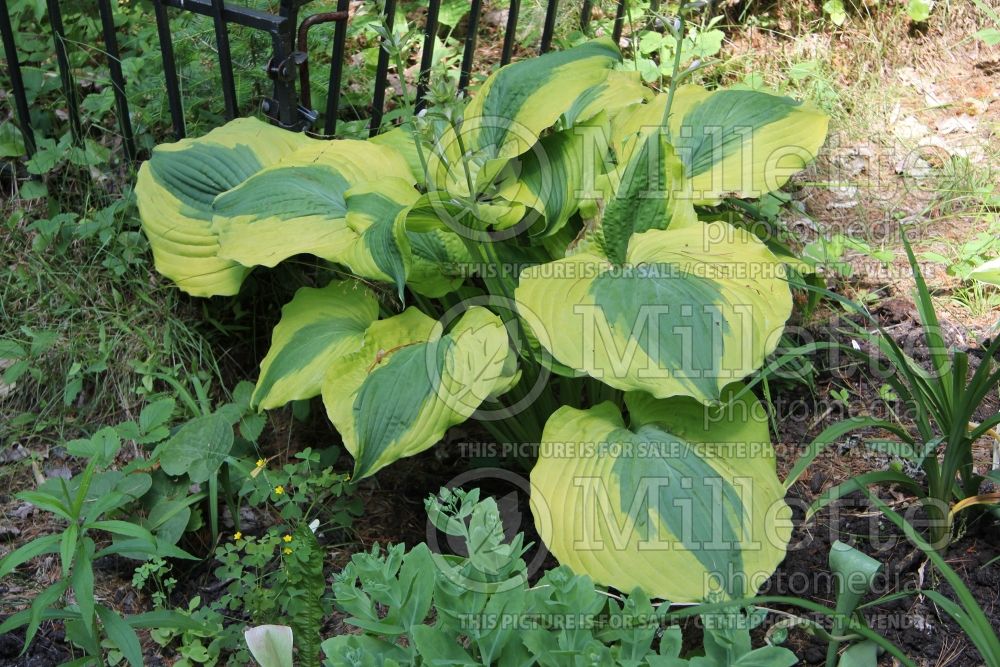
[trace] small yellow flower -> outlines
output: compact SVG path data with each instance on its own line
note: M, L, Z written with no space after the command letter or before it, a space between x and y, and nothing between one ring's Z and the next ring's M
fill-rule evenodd
M293 537L289 534L285 534L282 538L284 542L288 543L292 541Z
M293 553L293 549L287 547L283 549L283 553L286 555L289 555Z
M285 491L283 485L279 485L274 488L274 491L275 495L283 495Z
M266 461L263 459L258 459L256 462L256 467L261 468L262 468L266 465Z
M237 541L241 539L242 539L243 535L242 532L238 531L233 535L233 539Z

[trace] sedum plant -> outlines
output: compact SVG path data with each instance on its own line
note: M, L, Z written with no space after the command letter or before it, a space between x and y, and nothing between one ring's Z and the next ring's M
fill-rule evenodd
M323 260L313 285L302 286L282 311L252 399L260 410L319 395L353 459L355 481L433 446L452 425L473 419L500 442L541 443L532 477L535 524L548 547L563 563L603 584L680 601L742 596L773 571L783 556L791 529L763 412L739 380L756 371L776 346L793 304L783 265L754 234L723 222L699 220L699 214L732 198L755 198L780 187L812 158L826 138L827 118L804 103L758 90L732 88L709 90L674 79L668 93L653 94L606 39L499 68L465 104L436 89L433 106L405 125L368 140L319 141L242 118L199 138L158 147L139 173L138 204L158 270L194 296L235 295L249 272L305 253Z
M661 667L753 665L764 667L787 667L798 662L791 650L770 644L752 648L750 631L764 619L758 610L734 606L703 615L704 638L691 657L682 657L683 639L680 625L666 625L669 603L653 604L640 588L621 596L596 589L588 575L575 575L564 566L550 569L533 585L528 585L529 569L522 557L527 548L520 533L508 541L499 509L493 497L480 500L478 488L469 491L442 489L439 496L425 502L432 525L464 545L465 556L432 554L425 543L406 551L401 544L354 554L350 563L335 577L332 587L336 606L361 633L344 633L325 640L322 645L328 667L348 667L358 665L501 665Z

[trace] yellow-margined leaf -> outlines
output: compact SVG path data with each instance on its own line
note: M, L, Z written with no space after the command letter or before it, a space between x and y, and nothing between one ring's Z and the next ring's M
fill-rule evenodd
M660 398L687 394L707 404L716 400L722 387L755 371L777 344L793 304L783 265L754 235L719 221L676 229L654 230L631 236L624 264L618 267L602 256L586 250L560 260L523 269L515 296L518 305L548 327L548 331L535 333L557 361L624 391L641 390Z
M442 325L414 308L409 308L399 315L374 323L366 332L361 350L334 361L329 369L323 388L323 398L328 414L342 436L346 447L355 458L354 479L366 478L396 460L419 453L439 441L448 428L469 418L483 402L508 389L516 379L506 330L501 320L483 307L472 307L462 316L449 333L442 335Z
M237 261L220 257L218 236L212 227L212 204L218 195L240 185L262 170L310 142L305 135L286 131L252 118L241 118L198 138L190 138L156 147L151 158L140 169L136 186L137 200L143 228L150 242L156 269L177 284L179 288L195 296L235 295L250 269Z
M695 85L685 85L677 89L669 119L670 141L685 167L685 194L695 204L715 204L725 197L757 197L779 188L794 174L815 158L826 137L829 118L807 103L761 91L735 88L710 91ZM660 94L648 104L632 107L613 119L612 143L623 162L642 145L646 136L661 130L668 96Z
M791 513L776 473L764 409L752 395L728 403L740 386L736 384L723 392L727 403L717 411L689 398L655 399L643 393L625 396L632 423L627 427L617 407L608 401L585 411L566 406L554 412L545 426L539 459L531 473L531 509L542 540L561 563L603 585L627 591L639 586L648 594L678 602L698 602L710 597L736 598L751 595L771 575L784 556L791 533Z
M328 367L337 359L360 349L365 331L378 317L378 303L370 291L353 281L334 281L323 288L300 288L289 303L283 307L281 319L273 331L270 349L261 364L261 372L251 401L262 410L281 406L291 401L319 396Z

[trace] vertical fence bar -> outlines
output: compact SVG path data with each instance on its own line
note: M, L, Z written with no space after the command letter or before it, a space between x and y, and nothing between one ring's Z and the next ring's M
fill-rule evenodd
M430 0L428 7L425 29L425 36L421 58L420 70L418 78L416 108L418 112L426 106L426 97L429 84L430 74L433 64L434 43L436 38L441 0Z
M171 33L167 14L161 0L153 0L154 10L157 27L169 107L175 136L178 140L184 138L186 134L183 108L172 45Z
M346 45L347 21L338 21L335 27L330 73L324 129L325 135L333 135L336 129L343 69L343 62ZM337 11L347 12L349 8L349 0L338 0Z
M212 0L212 11L220 69L225 107L225 116L227 120L231 120L237 116L237 103L227 24L224 18L224 0Z
M613 33L612 37L616 46L619 45L622 35L624 24L626 5L626 0L618 0L616 14L613 27Z
M464 46L464 51L462 60L458 85L459 94L464 96L465 92L470 80L476 45L480 16L482 0L472 0L469 13L467 33Z
M108 59L108 64L114 92L120 129L122 133L124 149L128 161L133 162L136 157L136 151L127 98L125 92L125 81L122 70L112 10L109 0L98 0L98 6L101 17L105 47Z
M298 23L298 8L301 3L296 0L281 0L280 4L279 15L285 19L281 24L269 30L272 40L272 55L271 66L277 68L270 72L273 83L273 94L278 106L275 116L280 126L289 129L300 129L304 120L300 114L299 99L295 86L297 69L295 52L296 44L296 27Z
M369 136L375 136L380 129L382 121L390 53L383 42L380 48L375 80L375 86L373 96L371 117L369 127ZM384 24L390 36L392 35L395 14L396 0L386 0L385 9ZM400 78L405 77L405 72L397 72Z
M581 11L580 24L581 31L586 34L588 33L591 21L593 10L593 0L584 0Z
M16 48L12 25L6 0L0 0L0 28L5 56L7 60L18 119L27 157L30 159L36 151L36 146L25 89Z
M548 1L539 53L544 54L550 50L555 27L556 16L558 7L558 0L548 0Z
M82 140L83 134L77 102L75 87L69 65L65 44L65 33L60 10L58 0L47 0L47 5L49 20L53 33L53 38L63 91L67 101L67 110L73 142L79 144Z
M510 0L508 15L502 50L500 66L503 66L509 63L512 57L513 47L516 40L516 34L520 0Z

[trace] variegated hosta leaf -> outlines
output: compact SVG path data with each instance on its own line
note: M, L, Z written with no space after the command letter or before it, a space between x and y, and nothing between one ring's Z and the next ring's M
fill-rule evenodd
M650 88L643 84L640 73L633 70L611 70L604 81L583 91L563 114L559 123L566 128L588 121L603 113L609 120L628 108L648 101L656 95Z
M617 407L608 401L585 411L563 406L552 415L545 426L539 458L531 473L531 508L540 537L560 562L604 585L624 590L640 587L649 594L676 602L699 602L711 597L736 598L753 594L783 559L791 532L791 514L778 479L764 410L751 394L716 412L689 398L655 399L645 394L627 394L626 399L632 424L627 428ZM724 400L731 399L738 385L724 391Z
M499 318L484 308L472 307L463 315L448 334L442 335L441 324L411 307L399 315L371 324L360 351L339 358L330 366L323 388L323 400L329 415L355 460L354 479L366 478L394 461L426 450L440 440L448 428L469 418L482 402L508 390L517 377L505 327Z
M417 148L410 123L407 123L367 139L371 143L388 147L400 154L405 160L413 177L421 182L425 179L424 168L420 160L420 154Z
M249 179L241 185L220 195L214 202L213 229L219 234L220 256L237 261L246 266L272 266L293 255L306 253L337 262L350 258L352 247L359 239L359 233L347 223L347 192L353 187L373 181L388 183L383 199L391 199L401 207L413 203L410 195L401 195L397 185L400 180L413 184L413 178L403 156L390 148L365 141L340 140L327 142L316 141Z
M614 193L606 203L599 222L601 248L612 262L619 265L624 264L631 235L654 229L676 229L697 224L697 217L691 201L681 193L683 180L683 166L662 132L655 132L648 135L631 155L614 187Z
M494 72L484 83L465 109L460 130L461 143L451 129L438 140L429 164L431 179L439 189L465 195L469 195L465 173L460 157L464 149L470 164L476 192L489 185L507 160L523 153L533 146L542 132L555 124L583 93L607 80L611 68L622 59L619 52L609 39L591 41L564 51L558 51L510 64Z
M358 276L396 283L398 297L401 302L411 264L411 250L406 229L406 219L410 207L420 196L408 181L398 178L388 177L381 180L362 183L351 188L345 194L347 227L357 236L355 241L339 260Z
M553 262L523 269L515 296L518 307L547 325L547 332L534 332L557 361L621 390L644 390L659 398L685 394L706 403L716 400L722 387L757 370L776 345L793 305L783 266L755 236L720 221L677 229L654 230L632 236L623 266L619 267L589 250Z
M137 201L143 228L150 242L157 271L174 281L182 290L196 296L235 295L250 269L236 261L220 257L218 237L212 226L212 205L217 195L239 185L310 141L305 135L277 128L252 118L240 118L199 138L191 138L155 147L151 158L140 167L136 188Z
M489 227L503 229L512 226L521 220L525 212L523 204L502 202L498 204L479 202L475 209L451 197L448 193L441 191L433 191L420 196L407 215L407 229L414 232L424 232L436 230L467 234ZM476 238L474 234L468 238Z
M584 91L562 115L558 123L563 129L546 136L518 158L512 158L500 173L500 182L495 195L510 202L520 202L540 215L539 223L531 225L531 235L548 237L558 232L578 209L592 199L610 196L598 190L598 184L604 181L604 171L608 164L608 147L609 119L626 108L652 98L653 92L643 84L637 72L612 70L604 81Z
M594 149L603 143L597 135L603 133L603 127L580 125L545 136L528 152L509 161L501 175L501 181L495 195L501 199L513 203L519 203L537 213L539 218L529 224L532 236L548 236L559 231L579 208L582 192L589 186L592 191L600 170L599 156ZM509 222L513 224L522 222L520 218Z
M319 395L327 369L337 359L360 349L366 329L379 318L378 302L372 294L354 281L334 281L323 288L300 288L289 303L283 307L281 319L273 331L270 349L261 364L261 371L251 402L262 410L279 407L293 400L304 399Z
M408 231L407 235L411 252L411 264L407 284L417 294L433 298L438 298L458 289L469 275L472 259L462 239L454 232L436 229L428 232L418 232Z
M669 123L672 145L684 164L688 195L694 204L716 204L726 197L757 197L777 189L815 157L826 136L829 118L807 103L761 91L742 89L724 89L711 92L696 85L684 85L676 91ZM659 95L650 103L627 110L614 119L613 142L619 155L627 157L648 134L660 130L666 105L666 95Z

